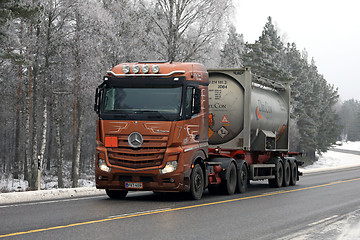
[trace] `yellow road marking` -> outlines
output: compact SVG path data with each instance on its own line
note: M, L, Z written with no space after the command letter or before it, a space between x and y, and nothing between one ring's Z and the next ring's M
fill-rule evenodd
M79 226L105 222L134 217L150 215L162 213L171 212L195 208L208 206L240 201L245 200L277 195L282 194L302 191L312 189L323 187L330 186L343 183L351 182L360 180L360 178L353 179L340 181L314 186L290 190L282 191L267 193L259 195L244 197L239 198L220 201L208 203L194 205L188 206L169 209L164 209L156 211L144 212L126 215L115 217L109 218L90 221L71 224L65 225L46 228L32 230L21 232L17 232L8 234L0 235L0 238L22 235L32 233L42 232L52 230L67 228Z

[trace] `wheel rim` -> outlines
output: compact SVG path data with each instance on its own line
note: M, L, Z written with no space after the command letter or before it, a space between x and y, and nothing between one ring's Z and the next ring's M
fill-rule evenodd
M195 191L199 191L200 187L201 189L202 181L201 175L198 171L195 177L195 183L194 185Z
M244 165L241 169L241 176L240 174L241 183L245 183L247 180L246 172L244 168L245 167Z

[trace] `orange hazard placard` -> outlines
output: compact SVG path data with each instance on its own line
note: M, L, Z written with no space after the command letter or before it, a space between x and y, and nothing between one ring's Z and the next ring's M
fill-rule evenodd
M227 117L225 116L227 115L224 115L221 121L221 123L230 123Z

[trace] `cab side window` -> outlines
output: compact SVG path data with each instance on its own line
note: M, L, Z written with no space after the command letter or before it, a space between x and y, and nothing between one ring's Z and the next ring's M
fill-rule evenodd
M200 113L201 107L201 90L198 88L192 87L188 87L186 91L186 97L184 113L185 113L185 118L190 118L194 115Z

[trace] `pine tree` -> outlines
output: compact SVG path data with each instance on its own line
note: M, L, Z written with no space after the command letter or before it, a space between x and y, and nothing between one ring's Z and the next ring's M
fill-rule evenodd
M220 54L221 58L220 66L223 67L241 67L243 66L243 62L242 58L244 50L244 44L243 35L237 33L235 28L234 26L230 26L228 34L228 38L227 41L222 49Z
M244 65L252 67L252 71L264 77L271 79L275 79L281 81L289 81L290 77L284 70L284 59L285 55L284 48L283 44L272 21L272 17L268 17L268 21L265 25L261 35L258 40L256 40L254 44L246 43L245 46L245 53L243 57L244 61Z

